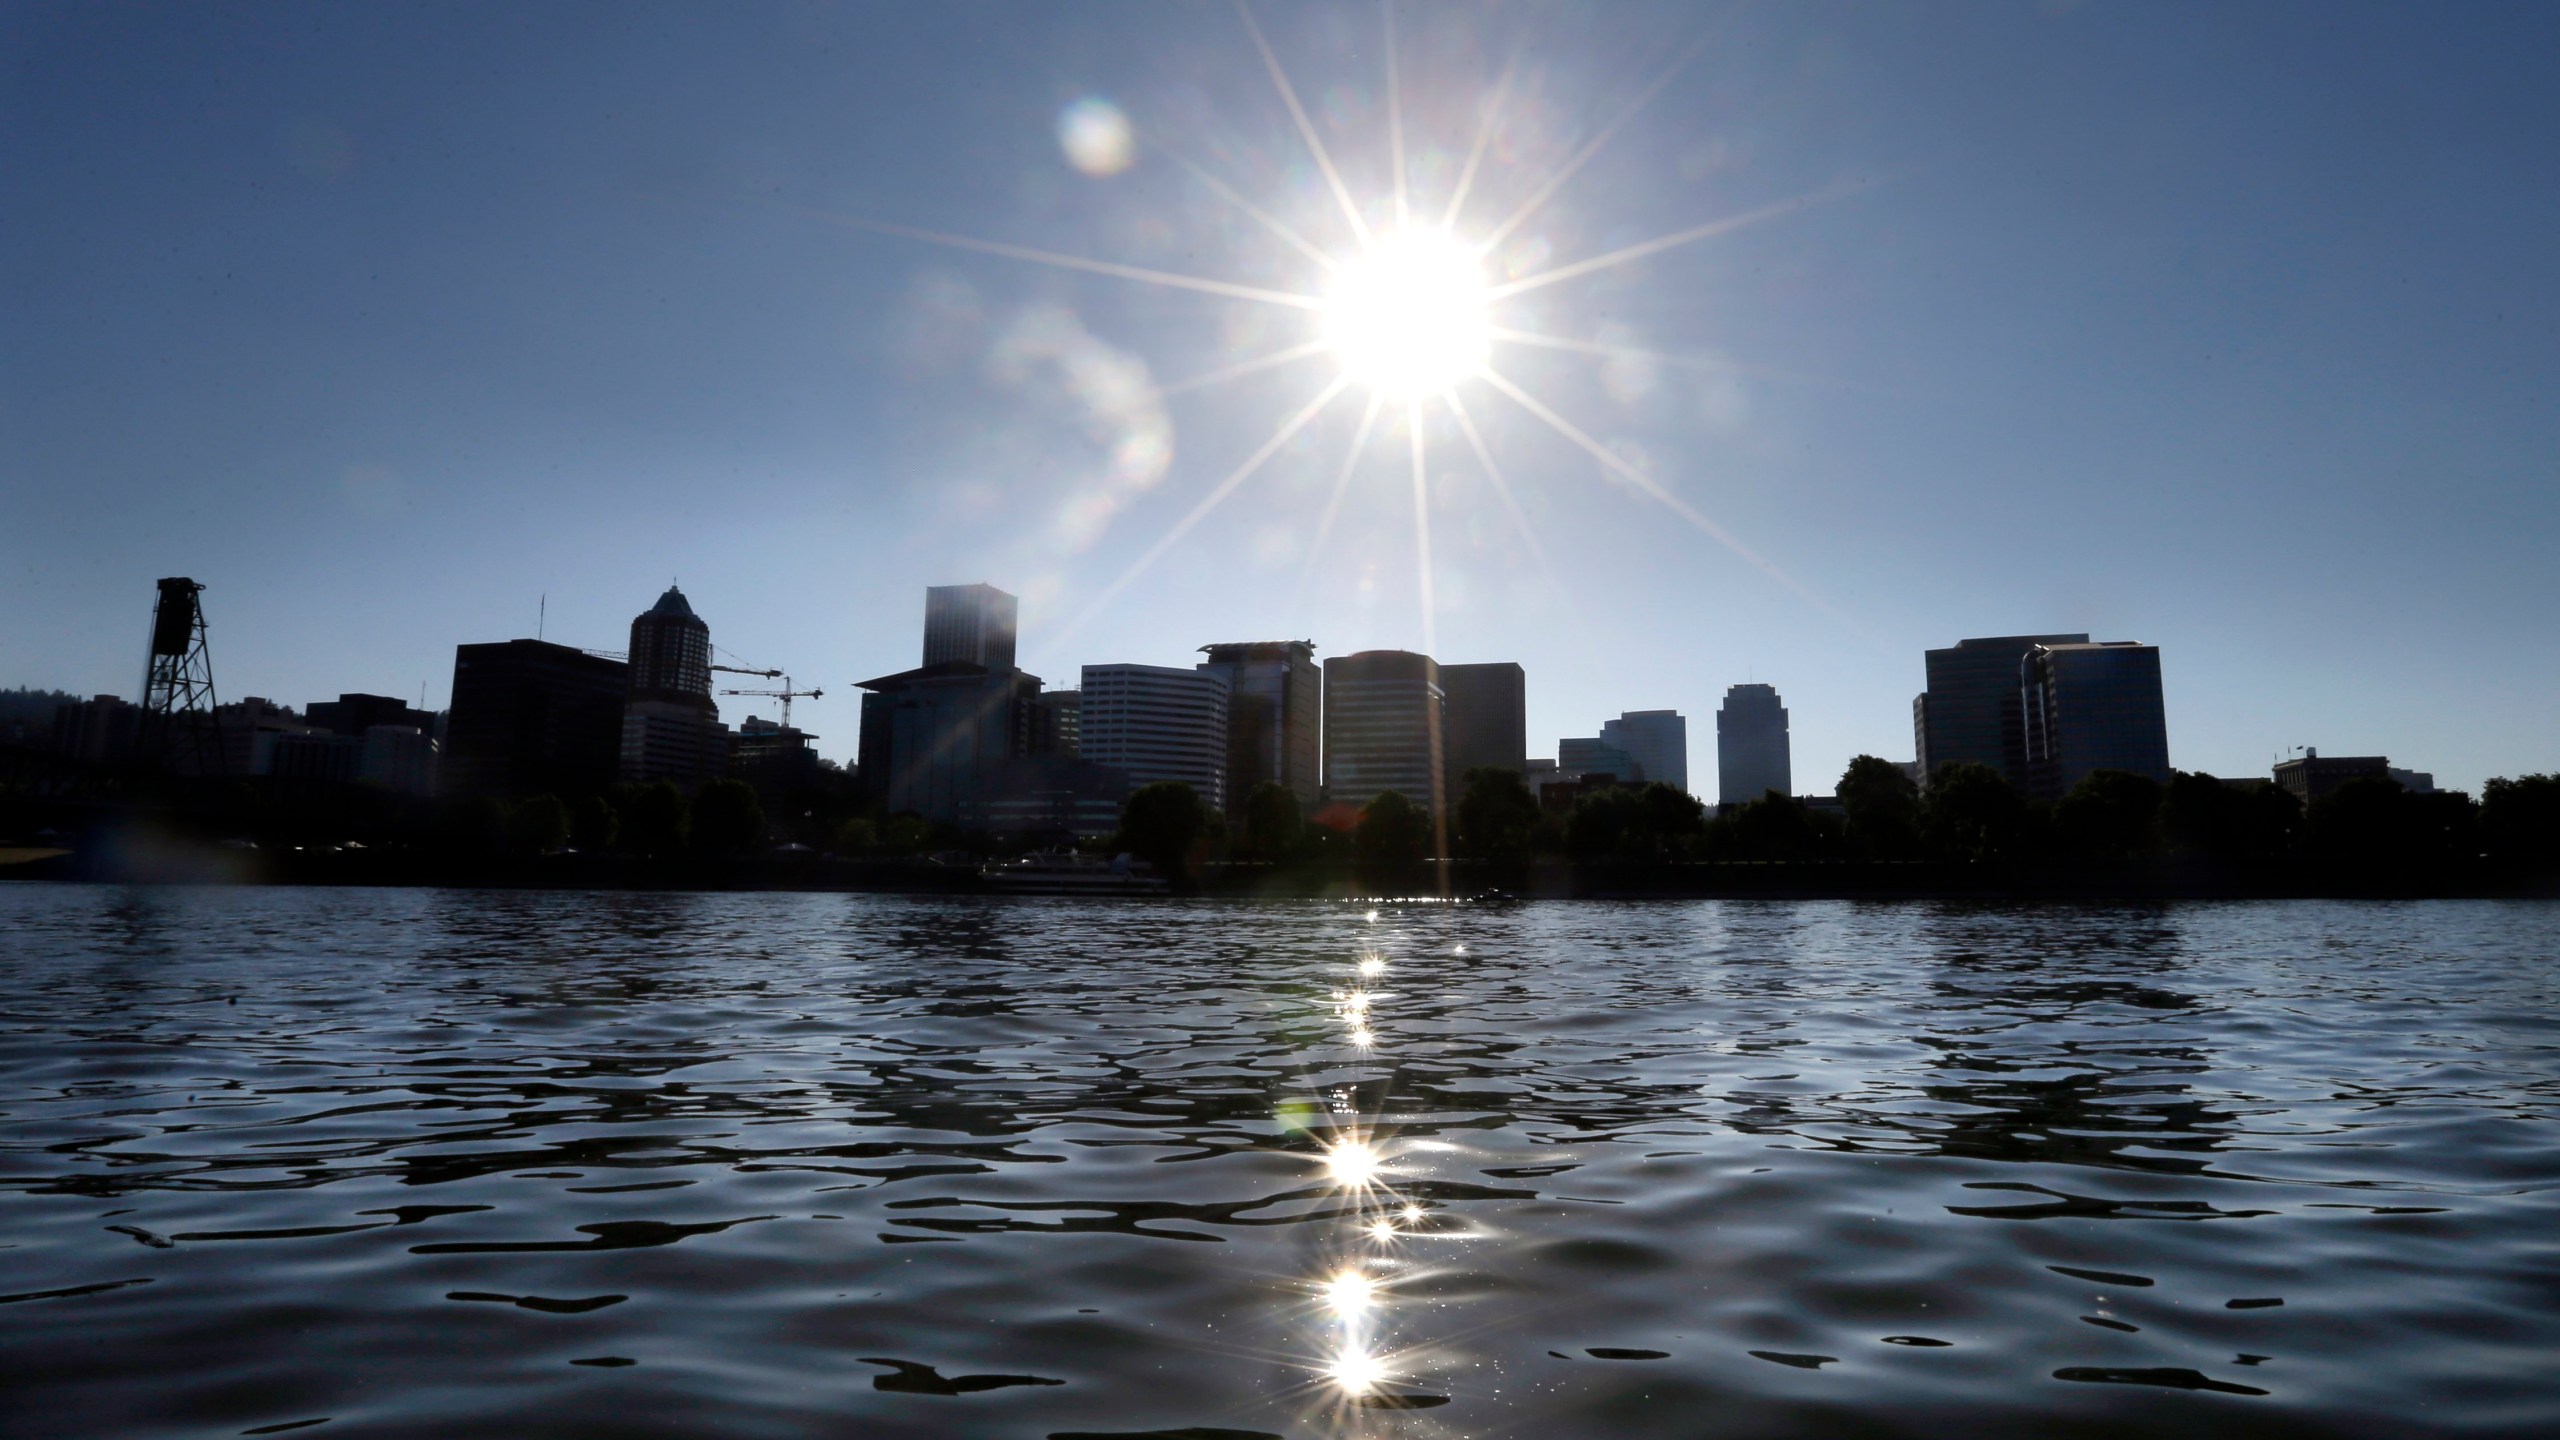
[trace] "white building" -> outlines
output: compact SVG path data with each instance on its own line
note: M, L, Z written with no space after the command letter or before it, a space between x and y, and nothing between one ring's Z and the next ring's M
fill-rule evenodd
M1207 805L1223 811L1230 800L1226 793L1229 723L1229 687L1223 674L1190 669L1134 664L1107 664L1082 667L1078 749L1084 760L1122 770L1134 788L1166 780L1187 783Z

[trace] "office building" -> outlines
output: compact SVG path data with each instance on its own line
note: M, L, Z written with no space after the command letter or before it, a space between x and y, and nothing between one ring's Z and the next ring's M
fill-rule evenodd
M1748 804L1771 792L1790 797L1793 793L1788 713L1774 687L1763 684L1730 685L1717 715L1718 801L1725 806Z
M745 783L756 792L767 814L797 813L817 785L820 773L819 758L812 743L817 737L801 729L751 716L729 738L724 777Z
M1229 803L1227 790L1229 717L1228 688L1224 675L1213 671L1132 664L1085 665L1081 672L1080 757L1121 772L1133 788L1170 780L1187 784L1210 808L1223 811Z
M1226 791L1231 804L1239 804L1263 783L1280 783L1292 791L1303 809L1312 809L1321 791L1322 674L1317 665L1311 640L1212 644L1200 648L1207 657L1197 669L1222 676L1227 685L1229 723Z
M2274 766L2272 777L2275 784L2291 793L2305 804L2323 797L2352 780L2370 777L2395 777L2386 756L2341 757L2320 755L2316 748L2308 748L2302 756L2282 761Z
M276 773L276 751L280 743L291 737L325 736L329 733L290 708L262 697L250 696L229 704L217 705L210 713L223 774L236 777L272 775ZM335 776L336 762L304 758L291 763L306 771L321 772L320 778L352 778L351 761L345 777Z
M864 790L893 814L907 811L936 824L965 824L964 809L976 805L1004 762L1031 755L1043 730L1054 744L1062 711L1040 711L1042 681L1015 668L1017 599L987 584L928 587L922 666L864 682L857 766Z
M1598 738L1605 744L1632 757L1643 781L1664 783L1685 792L1690 788L1686 763L1686 720L1675 709L1624 712L1619 718L1604 723Z
M359 779L365 741L360 737L340 735L325 730L257 731L258 751L250 773L304 786L340 786L353 784Z
M141 709L115 695L98 695L89 700L56 706L53 730L53 749L62 756L92 766L121 766L130 760L140 727Z
M2024 716L2020 687L2020 664L2037 645L2086 644L2086 633L1967 638L1953 647L1926 651L1927 690L1913 702L1916 757L1925 779L1947 764L1978 763L1989 766L2016 783L2022 783L2025 760Z
M1032 700L1032 723L1029 750L1033 755L1059 755L1073 757L1081 753L1081 694L1077 689L1044 691Z
M1447 793L1452 804L1463 797L1466 773L1481 766L1523 773L1527 760L1525 696L1525 672L1514 661L1440 665L1439 677L1444 696L1443 740Z
M1015 668L1019 600L1015 596L984 583L928 587L921 667L957 662L979 665L992 672Z
M1127 776L1114 768L1066 754L1040 754L1013 758L990 766L975 794L961 805L960 822L964 828L1031 845L1064 845L1114 834L1132 787Z
M1638 783L1646 778L1639 762L1626 751L1597 737L1570 737L1559 740L1556 769L1559 776L1566 779L1585 779L1605 776L1616 783Z
M427 732L415 726L379 724L369 727L362 735L357 777L360 783L408 797L423 797L436 793L440 755L438 742Z
M1445 700L1436 663L1430 657L1403 651L1367 651L1324 661L1324 770L1327 798L1358 809L1383 792L1396 791L1419 807L1430 810L1447 802L1442 794Z
M360 739L377 725L408 726L432 736L438 723L436 715L398 698L358 693L341 693L335 701L314 702L303 707L306 721L335 735Z
M624 662L542 640L519 640L458 646L439 787L445 794L514 796L549 793L568 798L602 791L617 779L629 668Z
M630 629L628 688L620 731L618 773L623 782L644 785L666 782L689 794L724 773L729 747L728 731L719 721L710 686L711 645L707 624L697 616L680 590L671 585L651 608L634 619Z
M2058 800L2093 772L2103 770L2131 772L2163 784L2171 780L2158 647L2134 642L2037 644L2022 659L2019 673L2026 758L2021 786L2032 798Z
M962 824L964 804L973 803L999 763L1028 754L1034 704L1042 688L1039 678L1017 670L993 671L971 662L952 661L864 681L858 759L863 786L892 814L912 812L930 823Z

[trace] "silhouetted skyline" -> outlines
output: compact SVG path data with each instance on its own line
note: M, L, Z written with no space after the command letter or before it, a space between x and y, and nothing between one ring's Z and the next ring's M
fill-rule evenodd
M737 658L831 691L794 718L853 759L856 679L911 666L922 588L966 575L1022 593L1022 665L1062 683L1088 661L1180 665L1221 636L1305 635L1328 657L1390 647L1523 663L1532 752L1634 706L1711 715L1728 684L1756 678L1786 695L1799 788L1827 784L1851 754L1905 755L1922 651L1960 636L2083 630L2161 645L2174 765L2256 775L2288 744L2391 757L2457 788L2548 766L2560 691L2560 543L2559 297L2546 258L2560 247L2560 16L2548 8L2118 7L1399 9L1405 176L1421 210L1451 196L1507 56L1524 56L1458 230L1489 233L1606 131L1611 137L1487 257L1496 279L1538 275L1723 220L1763 219L1509 300L1500 321L1615 353L1496 346L1495 364L1611 461L1490 385L1461 387L1509 501L1448 414L1429 419L1429 585L1420 584L1406 441L1391 410L1337 492L1364 406L1355 392L1314 417L1174 545L1158 545L1324 383L1328 357L1165 393L1313 334L1296 311L923 242L900 226L1289 292L1320 273L1218 187L1332 251L1356 242L1244 28L1226 8L94 7L26 3L0 14L12 56L0 237L0 682L134 695L151 576L202 580L224 695L448 697L454 646L531 636L608 649L674 574ZM1384 228L1394 187L1375 6L1256 11L1347 188Z

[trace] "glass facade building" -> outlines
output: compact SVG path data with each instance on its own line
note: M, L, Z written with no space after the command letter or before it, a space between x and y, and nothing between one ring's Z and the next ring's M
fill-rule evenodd
M2020 660L2019 687L2025 746L2022 788L2037 799L2058 800L2094 771L2128 771L2166 785L2170 774L2158 647L2133 642L2037 644Z

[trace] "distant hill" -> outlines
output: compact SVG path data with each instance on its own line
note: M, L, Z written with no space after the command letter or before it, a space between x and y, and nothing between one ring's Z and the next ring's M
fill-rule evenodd
M0 689L0 741L25 742L47 740L52 734L56 706L68 703L76 703L86 697L69 692L28 688Z

